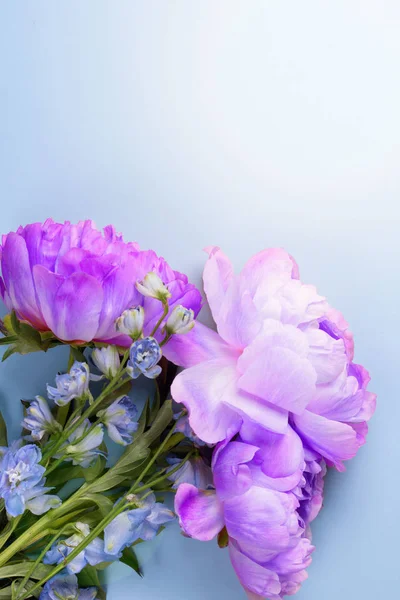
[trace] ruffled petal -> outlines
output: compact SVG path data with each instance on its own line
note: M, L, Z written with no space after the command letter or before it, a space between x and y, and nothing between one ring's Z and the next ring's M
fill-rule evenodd
M242 420L237 413L224 403L224 398L235 393L236 376L235 371L235 363L221 360L214 360L201 363L182 372L175 379L171 387L171 393L174 400L185 405L189 412L189 424L197 436L207 443L215 443L224 439L231 428L237 431L240 427Z
M301 436L313 450L315 450L323 457L335 465L338 470L344 470L343 461L353 458L356 454L360 445L357 439L356 432L349 425L329 419L306 410L302 415L293 415L293 421L295 426Z

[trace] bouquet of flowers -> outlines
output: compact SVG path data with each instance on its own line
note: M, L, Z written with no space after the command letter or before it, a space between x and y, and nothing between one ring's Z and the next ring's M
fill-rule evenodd
M121 561L141 574L134 546L154 538L177 515L183 534L206 542L215 538L221 548L228 547L232 564L249 600L276 600L296 592L305 578L312 552L310 524L321 509L326 466L340 470L366 440L367 424L375 409L375 395L368 391L369 372L353 362L353 338L342 315L326 303L313 286L301 283L295 260L282 249L267 249L251 258L236 276L228 259L218 247L207 248L208 258L204 272L204 289L218 332L196 321L202 304L201 292L151 250L142 252L136 243L126 243L111 225L99 232L91 221L59 224L50 219L43 223L30 224L4 236L0 248L1 271L0 294L9 312L1 323L3 360L15 353L46 352L59 345L69 345L69 363L47 388L47 396L23 400L22 437L8 443L6 425L0 414L0 599L9 600L103 600L106 596L99 573L114 561ZM152 387L145 405L137 400L131 383L140 376L149 379ZM121 445L120 457L112 461L107 454L113 444ZM174 493L174 513L164 502Z

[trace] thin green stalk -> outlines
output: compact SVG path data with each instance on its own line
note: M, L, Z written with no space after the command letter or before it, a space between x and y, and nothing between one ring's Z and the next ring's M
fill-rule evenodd
M169 440L172 436L174 432L176 425L176 421L167 435L151 459L128 492L128 494L134 493L138 485L153 465L166 446Z
M18 598L19 593L21 592L25 585L28 580L47 552L57 540L66 530L70 525L66 525L52 537L50 541L45 547L42 551L20 583L20 584L16 591L16 597Z
M167 316L169 311L169 307L168 302L164 302L163 305L164 310L162 315L158 321L150 334L151 337L154 336L154 335L162 323L162 322L166 316Z

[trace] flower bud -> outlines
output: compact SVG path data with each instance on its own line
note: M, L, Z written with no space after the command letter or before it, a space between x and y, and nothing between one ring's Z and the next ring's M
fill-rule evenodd
M160 278L155 272L150 272L144 277L143 281L138 281L136 284L137 289L142 295L153 298L157 299L164 303L171 297L171 294Z
M166 323L166 330L168 334L184 334L188 332L193 328L195 324L194 319L194 313L192 309L187 309L181 305L174 308Z
M161 368L158 363L162 355L160 347L157 341L151 337L147 337L133 343L130 350L130 359L128 362L127 370L130 376L134 379L138 378L141 375L154 380L161 372Z
M101 348L95 348L92 352L91 358L96 367L110 380L115 377L119 369L120 365L120 359L118 351L115 346L110 346L105 347Z
M138 306L124 311L121 316L117 319L116 324L117 331L122 334L126 334L136 339L142 334L144 322L144 310L142 306Z

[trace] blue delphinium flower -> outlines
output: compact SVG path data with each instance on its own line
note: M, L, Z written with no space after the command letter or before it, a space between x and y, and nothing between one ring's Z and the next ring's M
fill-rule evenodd
M138 427L138 423L136 419L138 411L135 405L128 396L122 396L111 404L107 409L98 413L97 416L102 418L103 423L106 425L109 436L114 442L125 446L132 442L132 433L136 431Z
M174 482L172 488L177 489L181 483L184 483L190 484L200 489L205 490L213 487L213 479L211 467L206 464L201 456L191 458L187 461L176 471L167 477ZM167 472L168 473L176 467L181 461L181 459L175 458L167 458L167 462L171 465Z
M39 600L96 600L97 594L97 588L93 587L83 589L78 587L78 581L76 575L72 574L58 574L46 583L39 597Z
M151 337L147 337L133 343L130 349L130 358L127 369L130 376L134 379L138 378L142 374L151 379L155 379L161 372L161 367L157 364L161 358L162 354L161 349L157 341Z
M85 468L89 466L98 455L105 455L99 448L103 440L104 433L103 426L99 424L93 427L89 420L85 418L85 421L81 424L72 432L67 441L60 449L58 454L56 454L56 458L64 456L65 460L71 460L74 465L79 465Z
M45 555L43 560L44 564L60 564L90 533L90 528L86 523L78 522L74 525L75 533L65 540L58 540ZM104 551L104 541L99 538L95 538L81 552L66 565L66 568L69 573L79 573L87 564L94 566L103 562L110 562L115 560L115 556L108 554Z
M35 400L32 401L26 410L26 414L21 426L31 432L31 438L36 441L41 440L45 433L54 433L61 430L61 427L58 422L54 419L46 400L40 396L36 396Z
M173 416L176 421L175 431L178 432L183 433L189 440L193 442L195 446L200 447L208 445L199 438L195 434L190 425L188 415L181 412Z
M0 472L0 497L4 499L7 512L10 516L15 517L21 515L27 509L35 515L43 514L52 508L60 506L61 501L58 496L45 494L52 488L45 488L45 468L39 464L42 457L40 449L36 446L31 444L18 448L14 445L5 451L1 451Z
M119 558L124 548L132 545L136 540L141 539L147 541L154 538L159 530L160 526L174 519L174 513L167 508L161 503L156 502L155 494L152 494L142 501L139 496L136 498L138 507L134 509L126 511L117 516L104 530L104 547L106 552Z
M47 384L47 392L50 399L54 400L57 405L63 406L69 403L72 399L79 398L84 398L88 395L90 375L88 364L76 361L75 361L68 373L64 374L58 374L55 379L56 383L56 387L53 387Z

